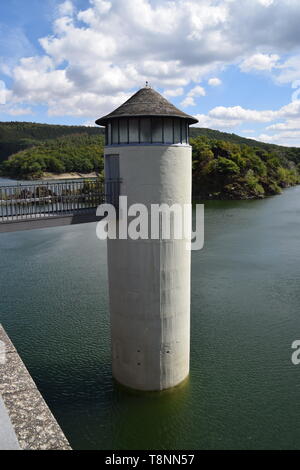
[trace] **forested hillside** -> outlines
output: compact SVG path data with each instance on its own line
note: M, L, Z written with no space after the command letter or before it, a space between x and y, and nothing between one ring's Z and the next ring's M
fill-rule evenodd
M240 145L220 140L210 139L204 136L200 136L190 140L193 147L193 189L194 199L239 199L260 198L271 195L279 194L283 188L295 185L300 183L300 164L297 164L276 152L244 145Z
M86 133L82 134L75 134L39 142L38 144L25 150L19 152L11 156L0 164L0 174L17 179L37 179L43 176L43 173L48 172L57 174L75 172L86 174L95 171L100 174L103 170L103 159L104 137L101 135L91 135Z
M255 147L201 136L190 139L193 150L193 194L194 200L211 198L216 199L238 199L261 198L266 196L280 193L282 189L300 183L299 165L287 158L287 154L284 154L273 148ZM11 156L0 165L0 174L19 179L39 179L46 173L62 174L76 172L82 174L94 172L103 177L103 159L104 139L103 135L91 135L84 133L64 136L40 142L36 145Z
M43 141L69 135L75 134L104 135L104 129L99 127L71 126L53 125L22 122L0 122L0 162L6 159L11 155L38 144ZM190 127L191 137L204 136L210 139L221 140L226 142L258 148L274 152L281 157L285 157L298 163L300 162L300 148L279 146L273 144L269 144L238 136L238 135L205 128Z
M0 162L6 159L11 155L38 144L43 141L73 134L86 133L90 135L102 135L103 131L101 128L80 126L68 126L52 125L21 122L0 122Z
M273 144L266 143L252 139L243 137L237 135L210 129L206 128L202 128L190 127L190 133L191 137L203 136L211 139L220 140L231 143L241 145L245 145L256 148L262 149L267 151L276 153L279 157L285 157L295 162L296 163L300 163L300 147L286 147Z

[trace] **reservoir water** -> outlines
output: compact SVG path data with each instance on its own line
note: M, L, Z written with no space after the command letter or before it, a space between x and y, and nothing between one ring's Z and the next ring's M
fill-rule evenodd
M0 320L12 339L43 395L67 436L74 449L295 449L300 447L300 367L291 363L291 343L300 337L300 186L287 190L280 196L254 201L209 201L205 209L205 249L192 253L192 318L191 373L188 383L170 392L141 394L119 388L111 379L106 259L106 244L96 238L94 224L49 229L0 235Z

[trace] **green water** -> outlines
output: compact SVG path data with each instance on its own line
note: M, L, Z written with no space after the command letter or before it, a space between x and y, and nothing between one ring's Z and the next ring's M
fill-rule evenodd
M169 393L144 395L127 392L115 386L111 378L107 294L106 245L95 238L95 224L0 235L0 320L10 335L39 387L74 448L79 449L223 449L300 448L300 368L291 364L291 343L300 337L300 187L284 191L283 195L260 201L210 202L206 205L206 238L204 250L192 254L192 316L191 377L186 385Z

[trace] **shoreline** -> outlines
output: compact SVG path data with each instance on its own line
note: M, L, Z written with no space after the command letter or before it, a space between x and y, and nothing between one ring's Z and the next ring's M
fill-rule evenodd
M9 181L22 183L23 182L31 182L59 180L78 179L83 179L96 178L98 177L97 173L93 172L89 173L80 173L76 172L58 174L45 172L41 177L34 179L27 179L21 178L19 179L15 177L4 176L0 176L0 180L1 179Z
M60 174L48 173L44 173L40 180L61 180L72 179L97 178L97 173L93 172L87 174L83 173L79 173L75 172L77 173L64 173Z
M45 182L61 181L85 179L95 179L100 177L96 172L84 173L72 172L59 174L46 172L39 178L26 180L22 179L19 180L12 177L0 176L0 186L2 186L6 179L9 186L14 185L35 183L37 184ZM283 187L281 186L279 192L270 194L256 195L251 194L243 195L243 197L238 197L235 195L219 192L219 194L193 194L192 203L194 204L200 201L232 201L255 200L263 200L267 198L282 194L287 189L300 185L300 184L289 184Z

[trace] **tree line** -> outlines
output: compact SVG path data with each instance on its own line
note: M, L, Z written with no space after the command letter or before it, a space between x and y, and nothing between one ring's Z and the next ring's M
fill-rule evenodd
M96 127L74 126L58 125L42 124L26 122L0 122L0 162L6 159L11 155L26 149L37 145L46 140L55 139L64 136L84 133L90 135L103 135L104 133L103 129Z
M300 164L277 151L273 149L267 149L210 138L206 136L198 136L191 139L191 143L193 151L193 200L210 198L217 199L238 199L259 198L280 193L282 189L300 183ZM39 179L47 172L57 174L76 172L83 174L94 172L103 178L104 166L104 137L100 135L74 134L39 142L38 144L12 155L0 165L0 175L18 179Z
M34 146L19 152L11 156L0 165L0 172L3 176L7 176L16 179L40 179L46 172L58 174L76 172L86 174L94 171L100 174L103 172L103 159L104 137L100 135L76 134L57 138L41 142Z
M283 189L300 183L300 163L296 163L276 151L253 147L246 145L240 145L220 140L211 139L201 136L190 140L193 147L193 198L234 199L260 198L271 195L279 194Z

